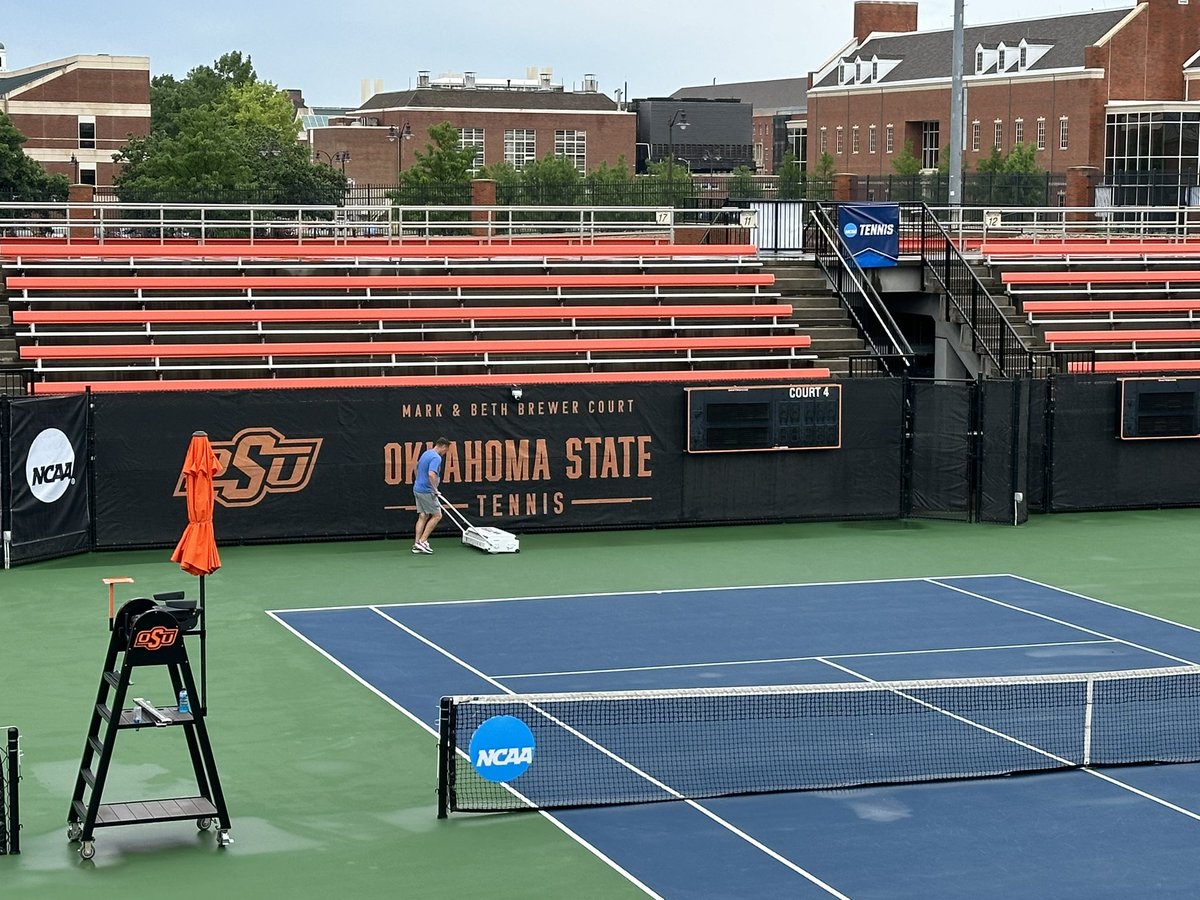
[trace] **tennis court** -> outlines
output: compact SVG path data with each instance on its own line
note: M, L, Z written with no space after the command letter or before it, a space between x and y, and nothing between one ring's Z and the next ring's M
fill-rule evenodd
M271 613L278 621L371 690L436 735L441 696L714 689L762 685L842 684L1159 669L1200 662L1200 631L1014 575L969 576L298 609ZM1176 764L1059 771L976 780L688 799L668 802L548 811L558 826L649 894L666 898L1021 896L1073 897L1194 896L1200 865L1193 851L1200 824L1200 766ZM638 772L653 767L656 753L672 759L660 781L690 797L705 790L706 775L759 739L762 722L749 716L703 748L644 719L601 749L622 762L637 756ZM1002 744L1033 742L1027 721L1011 717L988 723L988 742L971 741L980 729L962 725L964 766L988 768L991 736L1000 730ZM864 733L919 760L941 751L899 715L896 725L874 717ZM1200 723L1192 700L1165 701L1157 694L1157 727L1178 732L1195 743ZM830 769L860 749L835 733L825 752ZM589 772L562 773L578 782L611 780L605 759ZM1123 741L1141 742L1146 728L1127 724ZM468 828L468 817L458 814L445 828ZM1027 714L1037 718L1041 700Z

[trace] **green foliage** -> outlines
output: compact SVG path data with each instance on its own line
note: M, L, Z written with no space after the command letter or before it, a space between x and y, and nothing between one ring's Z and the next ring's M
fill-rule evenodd
M441 122L429 128L429 140L423 149L415 150L415 162L401 174L401 188L413 190L419 186L468 184L472 177L472 168L478 148L461 146L459 130L449 122Z
M915 156L913 142L910 140L905 142L902 150L891 163L895 174L903 176L914 176L919 174L922 167L919 159Z
M694 186L691 175L686 166L674 165L666 160L647 163L647 173L654 181L657 192L656 203L666 206L682 206L694 196Z
M758 199L762 197L762 189L760 184L754 179L752 170L745 166L738 166L732 173L728 183L728 196L732 199Z
M343 200L347 181L339 170L311 163L307 146L297 142L299 126L288 96L270 83L258 80L248 58L234 52L221 57L214 67L197 67L182 82L161 75L152 86L153 120L148 137L131 139L113 159L124 164L116 178L118 193L124 200L220 202L228 201L336 204Z
M813 173L816 178L823 180L831 180L835 172L835 162L833 157L827 150L821 156Z
M804 173L801 169L800 163L793 153L786 152L778 173L778 199L802 199L805 195L805 184Z
M547 205L572 205L580 202L582 193L583 179L573 162L565 156L548 155L542 159L529 163L522 169L521 174L527 195L531 202Z
M50 175L34 160L24 154L21 148L27 138L19 132L5 113L0 111L0 199L8 199L38 202L67 200L68 180L64 175Z
M1019 206L1042 206L1050 204L1046 173L1037 164L1036 150L1032 144L1015 144L1006 155L994 147L988 157L977 162L975 176L965 178L964 191L964 201L973 205Z

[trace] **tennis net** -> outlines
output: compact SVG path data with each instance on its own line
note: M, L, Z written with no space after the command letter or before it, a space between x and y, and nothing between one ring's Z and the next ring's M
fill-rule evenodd
M979 777L1086 766L1200 761L1200 666L1100 673L665 691L445 697L441 702L439 760L439 817L450 811L487 811L603 805Z
M15 726L0 730L0 809L0 855L20 853L19 834L20 830L19 811L19 732Z

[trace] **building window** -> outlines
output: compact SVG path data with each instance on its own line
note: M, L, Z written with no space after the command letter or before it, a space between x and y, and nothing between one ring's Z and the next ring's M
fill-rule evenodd
M477 173L484 164L484 129L470 128L459 128L459 147L476 147L476 153L470 168L472 174Z
M535 131L531 129L506 129L504 133L504 160L516 169L520 170L527 164L536 160L536 150Z
M78 116L78 147L84 149L92 149L96 148L96 122L94 116Z
M997 118L994 122L993 149L997 150L1001 150L1003 145L1003 121Z
M860 136L860 127L856 124L852 129L852 154L859 154L861 149Z
M1028 50L1027 46L1023 45L1019 49L1019 59L1018 66L1021 71L1023 71L1027 68L1028 62Z
M555 155L565 157L571 161L580 173L586 173L586 131L576 130L555 130Z
M971 147L972 151L977 152L980 150L981 142L981 124L979 120L973 120L972 125Z
M754 161L756 169L760 171L765 167L765 145L760 142L756 142L753 146Z
M936 169L938 165L940 152L940 123L936 121L924 121L922 125L922 168L929 169Z
M88 164L84 163L79 165L79 184L96 186L97 182L97 172L95 164Z
M868 139L869 153L873 154L877 153L877 126L873 124L869 126Z
M828 139L827 126L821 126L820 131L820 152L822 156L828 153Z
M1064 115L1060 119L1059 150L1068 150L1068 118Z
M885 152L891 155L894 151L894 124L888 124L885 129Z
M844 129L842 126L838 126L836 130L836 140L835 151L836 155L843 155L845 151L844 133Z
M1002 72L1005 70L1006 54L1006 49L1003 45L998 48L998 72Z
M1017 118L1014 122L1014 145L1023 144L1025 139L1024 124L1023 118Z
M1046 121L1044 117L1038 117L1036 125L1036 150L1046 150Z
M976 74L982 73L984 69L984 54L982 49L977 49L976 53L975 70Z

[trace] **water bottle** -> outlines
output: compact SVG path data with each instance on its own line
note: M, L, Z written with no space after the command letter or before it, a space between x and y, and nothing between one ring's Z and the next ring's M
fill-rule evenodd
M187 690L180 690L178 698L178 712L182 714L190 714L190 703Z
M135 703L132 710L132 722L135 724L139 724L143 722L142 711L140 704Z

